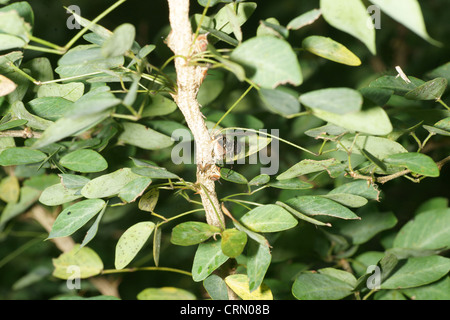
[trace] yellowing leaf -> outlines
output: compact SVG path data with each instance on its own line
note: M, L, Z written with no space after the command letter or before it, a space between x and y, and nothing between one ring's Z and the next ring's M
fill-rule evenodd
M62 253L58 258L52 260L55 268L53 275L54 276L61 279L73 279L78 278L85 279L97 275L103 271L103 263L97 253L88 247L84 247L80 249L80 245L76 244L69 252Z
M273 296L271 291L264 283L262 285L252 292L250 292L249 287L249 281L247 276L243 274L236 274L226 277L225 280L226 284L241 298L244 300L273 300Z

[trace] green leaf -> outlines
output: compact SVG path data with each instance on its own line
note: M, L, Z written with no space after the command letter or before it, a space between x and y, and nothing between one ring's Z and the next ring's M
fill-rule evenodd
M377 185L369 184L365 181L359 180L361 181L355 181L348 183L342 185L336 188L329 192L329 194L336 194L347 193L361 196L366 198L366 199L379 201L379 197L380 191L375 187Z
M23 48L27 43L25 40L19 37L13 35L5 34L0 34L0 51L13 49L16 48Z
M112 173L106 174L98 177L90 181L82 188L81 193L84 197L89 198L100 198L113 196L119 194L122 189L130 182L141 177L132 172L130 168L122 168Z
M383 12L409 29L433 45L442 46L441 43L433 39L428 35L420 6L419 1L415 0L398 0L394 1L384 0L369 0L373 3L381 8Z
M251 186L258 186L266 184L270 181L270 176L266 174L262 174L253 178L248 184Z
M293 179L281 180L280 181L272 182L268 184L271 187L281 189L296 190L300 190L309 189L313 188L313 185L296 178Z
M94 238L97 233L100 222L106 210L107 206L106 204L98 215L95 221L89 229L86 234L80 246L81 248L85 246Z
M90 199L78 202L68 207L61 212L56 219L53 225L49 235L47 239L69 236L82 227L94 216L103 209L106 204L102 199Z
M95 151L88 149L80 149L65 155L60 160L60 164L65 167L71 170L85 173L92 172L99 172L107 169L108 164L104 158L100 154Z
M294 52L289 43L284 40L269 36L262 36L260 37L255 37L245 41L231 52L231 59L240 64L246 68L246 73L249 78L257 84L265 88L274 88L282 84L288 83L298 87L303 81L300 65Z
M242 175L237 172L227 168L223 168L220 170L221 178L227 181L232 182L238 184L248 184L248 180Z
M223 74L218 72L214 72L213 70L209 70L208 75L202 83L197 96L197 100L199 101L200 105L205 106L214 101L220 94L223 90L225 86L224 78Z
M153 255L153 259L156 267L160 266L159 265L160 252L161 244L161 238L162 232L160 227L158 226L160 225L156 225L153 238L153 249L152 251Z
M328 171L328 167L339 164L341 163L335 159L319 160L313 160L307 159L299 162L284 172L277 176L276 180L283 180L290 179L311 173L318 172L326 170Z
M273 300L273 296L271 291L264 283L254 291L250 292L249 285L249 280L247 276L243 274L233 274L235 275L230 275L225 278L226 283L241 299L246 300Z
M385 163L397 166L405 167L410 170L414 173L426 176L434 177L438 177L440 174L439 169L434 161L429 156L419 153L412 152L408 153L403 153L395 154L391 155L384 160Z
M279 21L275 18L267 18L269 19L259 21L261 22L257 30L257 36L265 36L265 35L278 37L279 38L283 38L287 39L289 36L289 30L283 26L280 25Z
M432 79L433 78L441 77L446 78L450 83L450 62L448 62L444 64L431 71L427 74L427 77Z
M246 233L233 228L234 229L227 229L221 232L222 239L221 246L222 252L226 255L231 258L236 258L242 253L247 242L247 237Z
M202 281L229 259L229 257L224 254L221 249L221 241L220 239L216 241L211 241L204 243L200 243L194 257L192 272L193 280L196 282Z
M363 99L362 95L358 91L347 88L331 88L327 89L323 89L310 92L300 96L300 102L313 109L318 109L340 115L344 115L350 113L355 113L361 110Z
M319 36L311 36L304 39L302 43L302 47L306 50L316 55L329 60L339 63L351 66L357 66L361 65L361 60L352 52L346 47L330 38Z
M184 246L188 246L197 244L201 243L205 241L215 234L220 233L220 229L207 223L190 221L191 222L187 222L179 224L172 229L171 242L176 245Z
M317 20L321 15L322 14L320 9L314 9L304 13L290 21L287 26L287 29L297 30L303 27L311 24Z
M110 88L107 86L102 86L92 90L84 95L75 102L70 110L68 110L65 114L66 117L77 117L89 115L104 111L120 104L121 100L116 98L110 91L109 93Z
M33 100L28 103L30 108L32 112L38 116L48 120L55 121L61 118L69 111L73 108L73 102L60 97L40 97L42 98L37 98Z
M63 84L51 83L40 86L37 93L37 98L50 97L59 97L74 102L83 96L84 90L84 84L80 82L70 82L72 83Z
M33 10L31 6L28 2L24 1L19 1L21 2L12 3L4 7L0 8L0 12L7 12L13 10L17 11L17 12L21 18L22 17L26 23L28 23L32 28L34 24L34 15ZM5 1L1 2L0 0L0 4L5 4L9 2L5 0Z
M349 296L352 292L353 288L354 287L347 282L326 273L316 273L306 272L297 276L292 287L292 293L298 300L339 300Z
M47 187L42 193L39 199L40 202L48 206L54 206L63 204L69 202L73 201L82 197L80 193L80 188L66 188L63 184L59 183L54 185Z
M72 189L79 189L83 187L90 181L90 179L83 176L70 174L61 174L60 177L61 183L65 188Z
M413 100L437 100L441 98L445 91L447 87L448 83L447 79L443 78L436 78L421 85L405 94L405 98Z
M85 131L91 128L108 117L110 112L107 111L75 118L67 118L65 117L58 120L47 128L43 133L41 137L33 145L33 149L39 149L70 136L80 134Z
M206 278L203 282L203 285L205 289L213 300L229 300L227 288L225 281L222 278L215 274L212 274Z
M101 52L103 56L107 58L112 57L121 56L125 54L129 50L130 50L134 42L136 32L135 27L131 24L125 23L116 28L111 36L107 39L103 43Z
M27 164L38 163L44 161L47 157L43 152L24 147L14 147L4 150L0 155L0 166L22 165Z
M330 227L331 225L332 224L321 222L323 221L319 221L308 216L303 214L289 206L282 202L278 201L277 200L276 204L282 207L292 214L297 218L316 225L321 226L326 226Z
M244 215L240 220L243 224L251 230L257 232L277 232L293 228L298 224L298 221L287 211L281 207L276 205L272 205L264 205L251 210Z
M119 193L118 196L121 200L127 203L135 202L137 198L140 197L147 188L151 183L152 182L151 178L145 177L141 177L131 181L122 188Z
M244 226L236 220L233 220L233 225L239 230L245 232L248 236L250 238L254 240L260 244L266 246L266 247L270 247L269 243L265 237L258 233L252 231Z
M348 207L354 208L358 208L363 206L367 204L368 202L366 198L356 195L345 193L332 193L334 194L321 195L321 196L332 200Z
M430 210L439 209L445 209L449 207L449 203L450 199L449 199L445 197L435 197L421 203L419 207L415 210L415 215L426 212Z
M250 240L247 251L247 272L249 280L249 291L252 292L260 287L262 283L271 262L272 256L269 249L266 245L262 245L255 241Z
M119 137L119 141L148 150L156 150L166 148L172 145L173 143L172 139L169 137L151 129L141 124L128 122L124 122L123 125L124 129L123 133Z
M140 222L132 226L125 231L121 236L118 241L116 246L115 261L115 268L118 270L125 268L135 257L144 245L148 239L155 228L155 223L147 221L145 222Z
M279 90L262 88L259 90L259 94L262 100L269 109L283 116L287 116L301 112L300 111L300 104L298 100L292 95L286 92Z
M351 131L356 131L373 135L386 135L392 132L393 128L388 116L382 108L378 107L374 107L372 108L353 113L350 113L343 115L333 113L319 109L313 109L313 113L316 117Z
M68 51L58 62L58 66L54 71L59 74L61 78L65 78L86 75L95 72L101 72L122 66L124 64L124 60L123 56L112 57L108 58L103 57L102 52L102 48L96 45L80 45Z
M233 25L240 27L246 22L255 10L257 6L257 4L253 2L246 2L244 3L240 3L236 6L232 3L226 5L220 9L214 17L215 25L215 29L223 32L228 34L233 32ZM228 13L230 9L234 11L236 16L236 20L234 24L230 22L229 13ZM235 6L237 9L235 12Z
M16 10L10 10L12 11L0 12L0 32L6 34L12 35L18 37L27 43L29 42L29 37L31 34L31 26L27 23L23 19Z
M132 170L133 173L153 179L180 179L178 176L170 172L166 169L162 167L151 166L147 166L145 167L133 167Z
M87 247L80 248L80 247L77 243L71 250L62 254L57 258L52 260L55 268L53 274L56 278L65 279L72 279L79 276L79 278L84 279L100 274L103 270L103 263L102 261L95 251Z
M375 33L375 29L368 27L368 21L370 21L370 17L365 6L361 0L348 0L344 1L328 0L320 0L320 6L324 19L332 26L355 37L364 43L368 48L372 54L376 55Z
M332 231L336 231L338 234L343 235L351 239L352 244L356 244L357 245L365 243L382 231L393 228L397 223L397 219L392 212L378 212L374 206L369 206L358 211L358 214L361 218L361 220L355 221L337 221L333 222L333 227Z
M161 288L149 288L145 289L138 294L137 297L138 300L196 300L195 295L190 292L183 289L171 287L163 287Z
M0 131L4 131L17 127L25 125L28 121L26 120L13 120L11 121L10 121L0 124Z
M439 208L437 209L431 210L418 214L414 219L407 222L397 234L393 244L394 247L432 249L436 249L444 247L450 247L450 237L448 237L450 230L450 209L446 208Z
M53 124L52 122L41 118L32 114L27 111L22 101L17 101L11 105L11 115L12 115L14 119L18 119L27 120L27 126L33 129L40 130L45 130Z
M319 196L301 196L292 198L284 202L288 205L302 213L311 216L322 215L329 216L346 220L349 219L360 219L357 215L347 208L329 199L324 198Z
M401 291L412 300L450 300L450 277L448 276L440 280L431 284L419 287L407 289Z
M395 94L403 96L408 92L415 89L415 88L424 84L424 81L413 77L408 77L411 82L409 83L404 81L401 77L393 76L383 76L375 80L370 83L369 88L379 88L384 89L393 90Z
M381 285L381 289L390 289L409 288L416 287L428 284L440 279L450 271L450 259L440 256L427 256L425 257L415 257L407 259L405 263L395 270L393 274L385 281Z
M140 200L138 206L140 210L149 212L153 212L154 208L155 208L158 201L159 195L159 189L157 188L152 188L152 189L143 195Z
M351 149L352 153L363 154L363 150L370 152L374 156L381 160L383 160L388 157L392 155L397 154L406 153L407 151L402 145L397 142L385 138L369 136L358 136L355 140L352 136L346 139L341 139L337 149L350 150L353 144L353 148ZM341 147L345 147L345 149Z

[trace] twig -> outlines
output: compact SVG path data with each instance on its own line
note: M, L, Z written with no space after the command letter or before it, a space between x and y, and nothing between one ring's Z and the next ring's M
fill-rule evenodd
M203 115L200 110L200 105L197 99L197 94L207 69L206 67L192 64L190 62L192 56L200 53L197 47L189 18L189 0L168 0L169 10L169 19L172 30L167 39L167 44L176 56L174 60L177 77L177 87L176 92L171 95L185 117L187 124L193 135L196 144L197 152L196 156L197 170L197 185L202 186L198 188L206 214L206 219L209 224L221 228L224 224L224 219L215 190L215 182L211 178L215 173L215 166L212 152L212 139L207 128Z

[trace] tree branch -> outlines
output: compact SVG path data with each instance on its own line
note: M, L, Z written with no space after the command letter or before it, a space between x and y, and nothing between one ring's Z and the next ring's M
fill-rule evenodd
M205 67L192 64L190 62L191 57L205 49L204 46L198 46L194 36L189 18L189 0L168 0L170 25L172 29L167 40L167 44L176 56L175 61L175 65L177 77L177 90L172 96L185 118L188 126L192 132L196 145L197 180L198 192L200 194L206 214L206 219L209 224L216 226L220 228L224 228L224 217L219 204L215 190L215 183L213 177L217 177L218 171L212 153L212 139L207 127L197 99L198 91L203 80L206 69Z

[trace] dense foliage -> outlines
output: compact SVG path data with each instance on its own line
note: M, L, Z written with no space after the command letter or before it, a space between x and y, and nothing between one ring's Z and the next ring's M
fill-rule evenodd
M179 152L191 150L194 142L185 120L171 96L177 92L177 77L166 41L169 31L166 2L120 0L115 3L77 1L68 14L58 1L50 7L43 1L0 1L0 297L6 299L36 299L85 297L135 299L229 299L231 292L242 299L450 299L449 257L450 235L449 183L450 117L448 82L450 78L448 8L443 1L387 1L379 0L263 1L191 0L194 52L185 61L209 68L197 97L213 140L226 150L214 165L221 167L215 188L227 221L222 227L207 224L195 175L197 168L192 157ZM237 130L246 134L235 137L227 135Z

